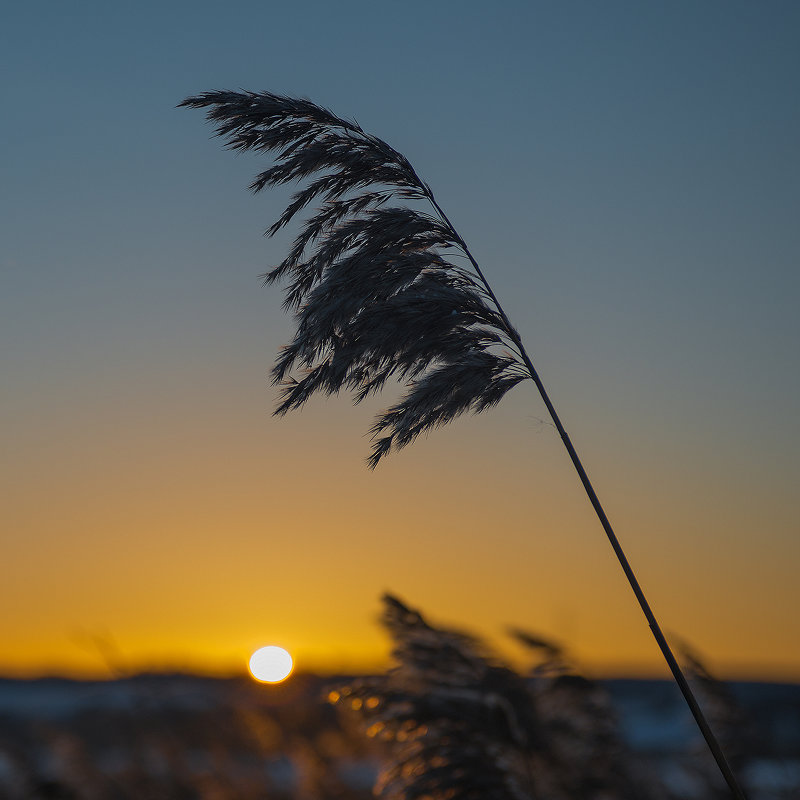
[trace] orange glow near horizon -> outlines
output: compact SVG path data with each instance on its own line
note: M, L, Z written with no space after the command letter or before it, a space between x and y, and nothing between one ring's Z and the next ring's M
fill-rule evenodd
M16 494L10 522L19 535L5 553L6 571L1 593L7 610L0 672L7 674L121 675L143 670L183 669L218 674L236 673L262 641L281 641L310 671L376 670L389 664L389 641L379 624L381 594L391 590L432 619L486 636L505 658L524 660L502 632L511 625L561 641L588 672L608 674L621 671L668 676L647 627L554 435L518 436L511 402L502 413L459 422L393 457L372 474L363 466L365 412L335 401L310 407L296 420L268 421L254 434L248 422L229 420L217 436L210 419L203 447L216 456L202 459L192 438L203 427L198 420L174 431L169 452L160 449L167 432L139 428L94 440L79 470L71 469L70 445L38 462L38 470ZM798 541L785 535L783 558L763 561L752 520L738 507L718 504L713 483L692 495L695 473L650 464L637 472L607 461L597 490L613 498L608 510L663 628L690 643L718 673L735 677L800 680L800 650L793 611L800 605L794 571ZM790 516L761 502L775 529L790 528ZM491 452L504 455L493 460L491 481L480 467ZM654 516L665 494L682 500ZM748 502L762 489L746 474ZM658 494L646 488L646 478L657 478ZM34 502L46 485L49 503ZM116 450L125 450L127 459L112 461ZM603 463L596 451L588 462Z
M20 535L6 554L7 576L1 591L7 609L0 673L22 675L67 674L88 677L123 675L144 670L184 670L217 674L236 674L263 641L281 641L310 672L370 671L388 666L390 644L379 624L381 594L389 589L436 621L485 636L500 655L522 665L524 658L502 633L509 625L561 641L590 674L668 675L632 595L553 435L534 435L532 448L500 414L461 422L393 457L372 474L363 466L365 413L336 402L309 408L297 421L268 422L254 435L248 425L230 422L219 437L206 436L209 461L186 452L193 442L174 433L172 450L147 461L164 431L131 431L96 443L79 472L68 472L68 447L61 458L42 462L28 502L19 492L14 524ZM694 477L684 470L660 475L659 490L683 501L654 519L661 497L644 489L641 476L609 463L597 482L614 500L608 510L663 627L689 642L724 677L800 680L800 643L793 635L797 590L789 554L756 570L758 544L745 530L753 523L734 507L721 514L709 485L707 495L686 495ZM479 468L490 452L503 453L489 481ZM35 486L52 486L48 505L33 503ZM126 447L129 459L106 468L111 449ZM49 531L45 550L27 531ZM316 477L310 490L303 476L311 459ZM782 524L778 509L772 509L774 525Z

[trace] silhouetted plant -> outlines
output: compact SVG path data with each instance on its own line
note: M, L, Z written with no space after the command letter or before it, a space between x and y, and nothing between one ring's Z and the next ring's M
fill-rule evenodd
M481 411L497 403L508 390L528 376L517 348L519 336L493 304L488 288L472 271L456 265L445 255L467 247L449 223L409 207L384 205L390 200L434 200L430 188L420 179L406 158L377 137L309 102L268 94L213 92L185 100L183 106L210 106L208 114L233 150L278 150L276 165L257 176L250 187L255 190L328 172L295 194L288 208L268 232L273 235L315 198L323 204L306 223L283 262L266 275L267 282L288 279L285 307L296 314L295 340L282 351L273 370L273 379L285 386L277 414L302 405L316 391L332 394L344 389L353 392L356 402L381 389L390 376L407 382L407 396L377 419L373 431L377 436L369 464L374 467L393 446L402 448L428 429L447 422L467 410ZM294 367L304 371L300 381L290 377Z
M745 798L664 636L569 437L524 346L467 245L438 204L430 186L419 177L408 160L383 140L312 102L269 93L214 91L187 98L180 105L207 109L207 115L230 148L241 151L275 152L275 164L254 178L252 190L317 177L298 192L268 233L275 234L315 199L322 204L306 222L285 260L266 275L266 282L287 279L285 308L295 314L295 339L279 354L272 375L284 388L277 414L302 406L316 391L328 394L349 390L357 403L381 389L391 377L406 383L406 394L378 417L373 427L373 448L368 462L373 469L386 454L467 411L481 412L495 405L512 388L527 377L535 383L660 648L735 798ZM435 216L409 207L408 202L429 201ZM455 255L465 256L469 266L458 266L452 260ZM404 201L402 206L386 206L390 200ZM294 369L302 370L299 380L291 375Z
M397 665L384 675L362 679L331 693L331 702L356 711L364 720L368 735L388 742L389 754L375 791L388 800L418 798L461 800L485 798L519 800L584 798L588 800L656 797L645 784L634 781L630 770L631 758L617 731L616 720L603 688L579 675L562 657L554 670L539 664L528 679L496 661L478 640L458 632L433 626L414 610L388 594L385 598L384 622L392 637Z

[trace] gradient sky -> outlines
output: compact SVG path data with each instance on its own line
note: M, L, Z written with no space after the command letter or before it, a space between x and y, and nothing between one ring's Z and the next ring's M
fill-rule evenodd
M393 400L385 395L368 408L319 399L288 419L270 417L276 394L267 381L273 355L292 333L277 290L261 288L258 276L280 259L293 232L271 241L260 235L284 208L286 190L251 197L245 186L267 159L226 153L198 112L174 108L187 95L215 88L246 88L306 96L358 121L408 156L475 253L534 359L664 629L694 645L722 675L800 679L800 422L800 276L800 6L792 2L426 3L19 3L5 10L0 31L2 117L0 163L0 482L2 486L0 672L94 674L157 667L239 671L257 645L282 644L295 654L299 668L368 667L384 662L388 645L376 622L381 591L391 590L439 619L485 634L502 649L507 624L560 638L591 671L637 670L661 675L660 655L531 382L523 383L490 414L458 421L367 471L371 412Z

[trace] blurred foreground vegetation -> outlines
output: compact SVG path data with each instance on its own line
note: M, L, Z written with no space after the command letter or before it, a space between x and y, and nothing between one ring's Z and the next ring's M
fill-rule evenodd
M327 677L296 675L282 685L264 686L247 679L222 680L181 675L151 675L106 682L0 680L0 799L75 798L90 800L159 799L236 800L357 800L368 797L491 800L589 800L725 798L727 793L674 687L668 681L594 681L584 676L557 644L518 630L511 633L530 653L531 670L524 675L499 662L480 641L464 633L437 627L395 598L386 597L384 621L393 638L396 666L384 675ZM752 800L800 799L800 687L770 684L722 684L711 676L694 655L685 656L706 712Z

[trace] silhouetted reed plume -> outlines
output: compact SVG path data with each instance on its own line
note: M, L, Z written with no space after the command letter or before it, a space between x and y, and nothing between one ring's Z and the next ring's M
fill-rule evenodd
M357 126L311 103L265 93L210 92L187 100L182 105L210 108L208 115L233 150L278 150L276 165L258 175L250 187L256 190L325 173L295 194L290 205L269 231L273 235L314 199L323 204L306 222L285 260L265 276L268 282L287 279L285 307L296 314L296 337L281 353L273 370L274 381L285 385L278 415L300 406L316 391L331 394L348 389L358 402L381 389L390 376L405 382L409 390L400 402L378 417L372 430L376 436L369 463L373 468L392 447L405 447L420 434L469 410L481 411L497 403L508 390L529 375L517 349L519 336L493 302L487 285L471 271L453 263L447 255L467 247L449 223L406 206L387 205L391 200L433 200L433 194L403 155ZM299 381L290 376L293 369L303 370Z
M269 93L215 91L184 99L182 106L207 109L207 116L232 150L274 151L275 164L257 176L250 187L254 190L317 177L296 193L285 211L268 232L273 235L314 200L321 205L305 223L284 261L267 274L266 281L287 280L285 308L295 314L296 329L293 341L279 354L272 378L284 387L277 414L298 408L315 392L331 394L348 389L357 402L380 390L391 377L406 383L406 395L376 419L369 465L374 468L389 451L410 444L417 436L468 411L480 412L495 405L514 385L527 378L534 380L658 644L734 796L744 797L658 625L571 441L522 342L465 243L407 159L387 143L314 103ZM435 214L423 213L408 204L428 200ZM469 267L452 263L455 255L466 256Z

